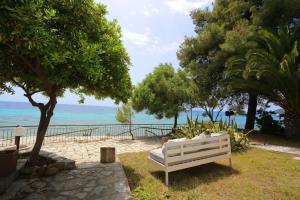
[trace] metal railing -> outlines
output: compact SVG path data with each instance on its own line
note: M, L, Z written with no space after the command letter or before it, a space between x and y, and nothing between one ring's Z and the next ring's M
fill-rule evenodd
M172 131L173 124L131 124L131 129L129 124L100 124L98 125L50 125L47 130L44 141L44 144L62 142L85 142L96 141L106 139L131 139L133 135L135 139L151 137L160 137L164 136L168 134ZM0 126L0 147L3 147L13 145L15 142L15 126ZM37 130L37 126L23 126L26 128L26 132L25 136L21 137L20 141L20 145L30 145L34 144L36 137Z

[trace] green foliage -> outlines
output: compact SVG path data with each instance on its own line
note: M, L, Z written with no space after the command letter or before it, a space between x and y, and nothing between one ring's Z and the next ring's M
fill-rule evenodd
M300 39L300 28L298 24L294 24L294 27L283 27L279 28L277 34L267 30L259 30L257 37L254 37L252 41L255 45L255 47L247 51L245 55L244 54L230 58L227 62L228 69L227 76L232 79L230 86L236 90L249 91L261 95L270 101L282 107L285 111L285 124L288 135L292 137L299 135L300 127L299 123L300 121L300 89L299 85L300 79L299 73L300 69L299 43Z
M198 120L198 116L197 119L195 121L191 120L188 116L187 119L187 126L179 127L175 132L173 135L173 137L177 138L181 138L183 137L192 139L190 138L192 138L196 136L201 134L203 130L203 120L202 123L199 123Z
M191 16L195 25L195 29L196 35L192 37L187 37L180 47L177 56L180 61L180 65L189 72L197 87L197 106L203 108L212 121L216 121L215 117L211 117L214 110L222 110L225 104L229 105L234 102L239 102L234 107L238 106L240 111L244 105L244 101L248 98L246 94L239 90L234 90L227 86L231 79L223 75L226 70L225 64L227 59L234 55L241 54L254 46L247 41L257 34L257 30L263 27L276 30L281 24L291 24L300 16L300 5L299 0L215 0L213 10L203 10L199 9L192 12ZM226 99L236 97L235 101L228 100ZM254 108L255 104L248 104Z
M248 136L252 131L250 131L247 133L243 133L237 129L237 125L236 123L232 126L228 125L226 121L222 122L222 120L218 123L209 125L211 126L206 130L210 132L210 133L223 132L229 134L231 143L231 150L234 151L241 151L246 150L249 146L250 145L249 141Z
M250 145L249 141L248 136L252 131L249 131L249 132L245 134L239 131L236 123L232 126L227 123L226 121L222 121L222 118L218 123L204 122L199 123L197 118L194 122L188 116L187 118L187 126L183 127L179 127L172 136L175 138L180 138L184 137L190 139L201 134L222 133L224 133L229 134L231 143L231 150L234 151L242 151L246 150L249 146Z
M248 136L252 131L247 132L249 133L243 133L234 128L229 127L228 129L227 127L226 133L229 134L231 143L231 150L234 152L239 151L243 151L248 149L250 145L250 141L249 141Z
M145 79L140 83L137 86L134 90L132 100L133 104L133 108L138 111L146 110L148 114L153 114L159 119L164 117L168 118L175 117L176 121L179 112L183 111L185 109L184 104L190 101L191 93L191 87L190 82L185 73L181 71L176 72L173 68L171 64L161 64L155 68L153 72L147 75Z
M19 1L13 1L5 0L0 3L0 72L1 79L6 86L11 85L24 87L29 94L40 92L49 97L50 95L61 96L66 89L76 90L80 93L92 95L100 99L107 97L111 97L117 101L126 101L130 94L131 85L128 71L129 57L122 44L120 28L116 21L110 22L105 17L107 12L105 6L101 4L95 3L91 0L83 1L63 1L59 0L47 1L43 0L39 1L31 1L27 0Z
M227 90L226 84L226 80L223 75L225 68L224 63L229 56L246 48L248 38L255 33L255 27L252 23L248 15L251 9L254 5L253 1L235 0L216 0L212 10L196 10L191 14L196 27L196 31L197 35L189 38L186 38L177 54L181 66L190 73L192 78L195 82L197 89L196 101L198 106L204 109L206 114L212 122L218 120L219 115L213 115L222 111L226 105L237 108L241 110L247 97L242 94Z
M300 17L300 5L299 0L264 0L262 4L262 6L255 8L252 9L253 13L253 19L254 23L260 26L267 27L276 27L279 25L286 25L286 24L291 22L293 20L291 19L296 19Z
M279 135L283 134L283 127L281 122L277 120L274 120L272 114L274 114L274 112L261 110L258 110L258 116L256 119L256 123L258 127L259 129L260 127L260 132L267 134L275 134Z
M124 104L119 108L118 109L116 115L116 120L121 123L126 123L128 124L132 122L132 118L134 117L134 112L132 107L132 103L129 101L128 103Z

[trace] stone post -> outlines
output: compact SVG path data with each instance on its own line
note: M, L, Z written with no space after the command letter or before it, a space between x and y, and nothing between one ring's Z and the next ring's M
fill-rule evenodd
M102 147L100 148L101 156L101 163L111 163L115 162L115 147Z

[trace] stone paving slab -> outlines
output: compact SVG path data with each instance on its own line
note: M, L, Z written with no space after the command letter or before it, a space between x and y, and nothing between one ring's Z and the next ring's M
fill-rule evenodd
M298 155L300 155L300 148L292 147L280 146L276 145L260 144L253 144L250 146L255 147L271 151L286 153ZM300 160L300 157L299 156L292 158L295 160Z
M288 153L293 154L300 155L300 148L292 147L281 146L275 145L271 145L265 144L267 145L261 144L255 144L251 145L251 146L264 149L267 150L280 152L284 153Z
M4 195L0 196L1 200L15 199L36 200L79 200L83 199L92 200L122 200L131 199L129 186L122 166L118 160L114 163L106 164L100 164L100 147L115 147L117 154L129 152L147 151L161 146L160 140L156 139L132 140L117 140L112 140L83 143L62 143L45 145L42 149L42 154L59 160L61 158L68 159L76 162L77 169L69 171L62 171L54 176L50 177L27 179L19 179L13 183Z
M149 139L133 140L129 139L125 140L111 139L103 141L80 143L73 142L71 143L57 143L46 145L42 147L43 155L48 155L56 159L63 157L76 161L76 165L80 168L83 164L82 163L96 162L100 162L100 147L116 147L116 154L131 152L149 151L150 150L161 146L159 138L152 138L154 139Z
M19 199L34 200L65 200L69 199L76 200L86 199L117 200L130 199L130 191L126 177L120 163L118 162L106 164L95 163L89 167L68 171L64 171L52 177L28 179L20 179L14 182L12 185L4 195L0 197L1 200L13 199L15 193Z

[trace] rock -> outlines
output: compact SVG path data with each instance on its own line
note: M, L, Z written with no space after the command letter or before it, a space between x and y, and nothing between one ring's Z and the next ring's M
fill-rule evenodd
M108 176L112 174L112 171L102 171L101 174L105 176Z
M47 168L45 172L45 176L52 176L58 173L59 171L60 170L54 167L47 167Z
M93 187L85 187L84 190L86 192L91 192L93 189Z
M118 182L114 184L114 187L117 192L126 192L127 188L126 184L121 182Z
M34 166L33 169L32 175L34 176L38 176L38 171L40 167L38 166Z
M29 193L33 193L35 191L28 185L25 186L25 187L21 189L21 192Z
M44 176L45 172L46 172L47 166L45 165L41 167L39 167L36 171L36 173L39 177Z
M83 192L81 193L77 193L75 196L80 199L84 199L87 195L87 193Z
M71 160L67 161L65 161L64 164L65 164L64 169L67 170L71 170L76 168L75 163L75 161Z
M24 199L27 200L47 200L47 198L43 195L41 194L33 193L29 195Z
M105 187L103 186L99 186L95 187L92 193L92 194L99 195L100 195Z
M34 167L26 167L20 170L20 172L21 174L26 175L31 175L33 173Z
M47 185L47 183L40 181L36 181L34 182L33 182L31 186L33 187L31 188L37 189L41 189L46 187Z
M49 199L51 200L67 200L67 198L62 196L57 196L59 197L51 198Z
M50 164L49 163L48 168L56 168L60 171L64 170L65 166L65 163L63 162L58 162L54 163Z

